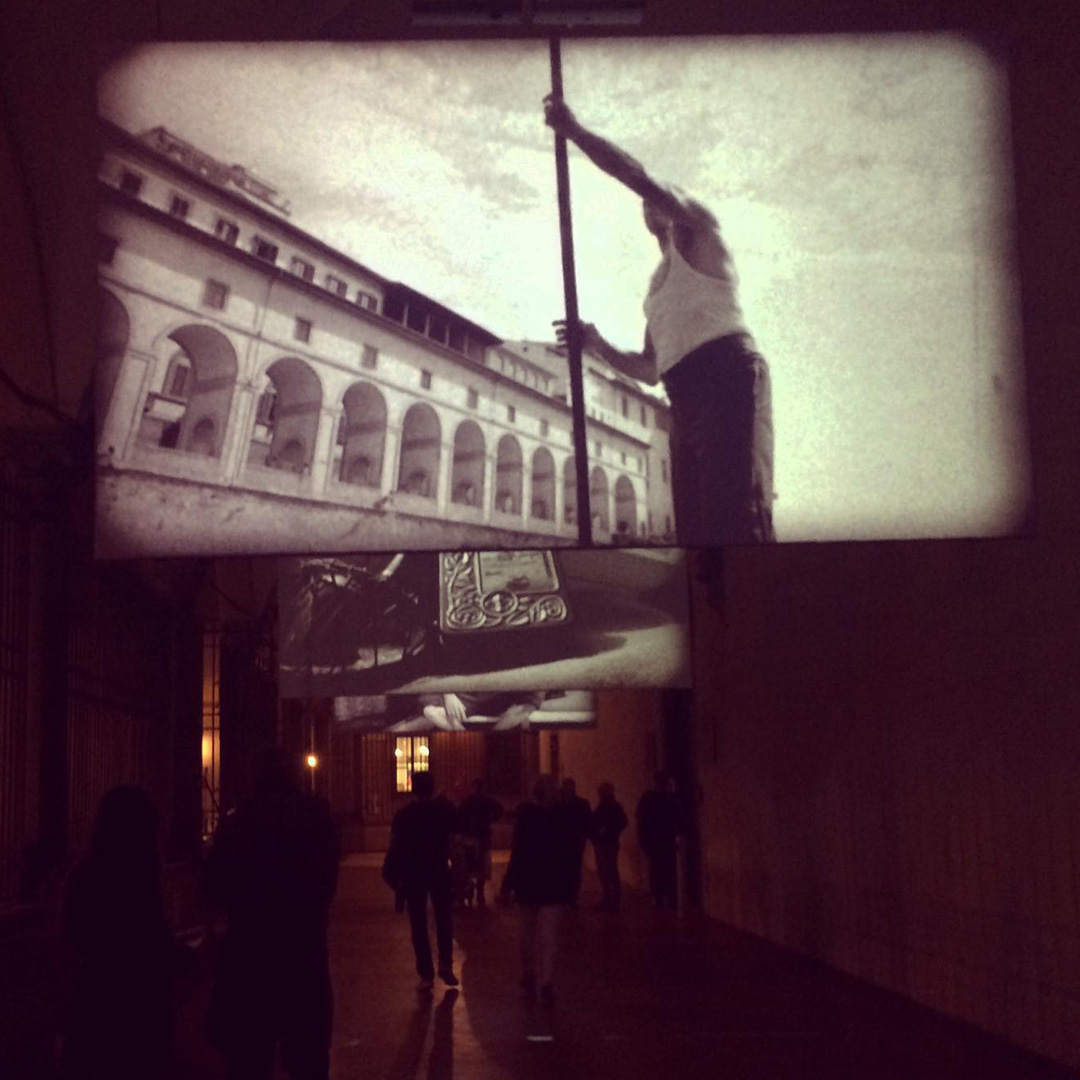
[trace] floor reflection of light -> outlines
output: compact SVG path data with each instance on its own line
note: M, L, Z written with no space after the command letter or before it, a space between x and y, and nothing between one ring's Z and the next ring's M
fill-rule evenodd
M526 1040L530 1042L554 1042L554 1036L550 1035L526 1035Z

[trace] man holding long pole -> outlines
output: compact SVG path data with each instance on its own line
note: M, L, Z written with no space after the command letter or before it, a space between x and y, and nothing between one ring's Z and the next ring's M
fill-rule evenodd
M545 123L576 146L597 166L643 199L644 223L659 245L663 257L653 276L644 305L648 328L641 353L616 349L589 323L580 323L578 335L570 335L565 320L557 323L560 342L576 337L625 375L653 386L662 380L672 405L672 479L677 538L682 547L774 542L772 519L773 434L768 366L748 333L738 301L736 272L714 216L709 210L674 187L659 184L627 153L582 126L557 92L544 99Z

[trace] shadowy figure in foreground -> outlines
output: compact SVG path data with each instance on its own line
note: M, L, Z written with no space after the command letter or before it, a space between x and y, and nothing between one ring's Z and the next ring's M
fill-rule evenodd
M458 828L463 840L466 876L473 882L475 893L473 897L478 908L486 907L485 887L491 876L492 824L503 817L503 807L498 801L486 793L484 779L478 778L472 782L472 792L462 803L458 810ZM465 902L470 902L469 891L466 887Z
M614 785L605 781L598 786L598 803L591 816L590 833L593 845L597 871L602 890L603 898L600 905L601 910L614 911L619 908L621 900L621 881L618 863L621 834L629 824L624 808L616 799Z
M672 789L671 777L665 770L658 770L654 775L654 788L643 794L636 808L636 820L639 845L648 859L650 889L655 907L675 909L677 905L677 860L678 838L684 831L682 808Z
M447 798L434 796L434 779L429 770L413 773L412 781L414 800L395 814L392 824L390 845L383 866L383 877L408 909L420 991L432 990L436 971L432 956L427 919L427 900L430 895L435 920L439 978L450 987L458 986L458 980L453 971L453 946L450 853L451 838L457 826L455 809Z
M263 750L256 759L254 796L224 818L215 835L204 881L209 901L225 914L227 922L216 974L208 1026L210 1041L226 1060L230 1080L270 1080L278 1045L291 1080L324 1080L328 1078L333 1006L327 951L328 910L337 885L339 862L338 836L326 800L300 791L291 763L278 747Z
M505 899L514 898L520 907L520 950L522 969L521 988L528 999L535 998L538 986L541 999L546 1006L554 1002L553 982L564 910L572 904L575 895L577 847L567 811L554 777L544 774L536 780L531 800L521 805L516 812L510 862L501 887L501 896Z
M176 976L182 947L175 943L164 916L157 838L158 816L150 797L138 787L124 785L110 790L100 801L89 855L76 865L66 885L62 911L63 936L75 963L75 979L62 1049L61 1076L66 1080L116 1080L124 1078L164 1078L176 1075L173 1051Z

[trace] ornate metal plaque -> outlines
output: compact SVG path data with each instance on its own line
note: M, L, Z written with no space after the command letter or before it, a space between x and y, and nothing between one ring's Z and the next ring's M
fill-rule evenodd
M440 627L444 633L451 634L553 627L567 622L571 616L554 553L549 550L535 551L453 552L440 554Z

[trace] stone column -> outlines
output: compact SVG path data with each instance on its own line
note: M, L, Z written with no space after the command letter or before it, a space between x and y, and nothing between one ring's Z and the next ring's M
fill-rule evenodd
M238 480L245 467L254 419L255 388L251 382L237 382L230 406L226 436L222 451L222 477L224 485L231 486Z
M380 493L384 495L389 494L396 490L400 460L401 430L400 426L392 426L388 423L385 429L380 485Z
M325 493L332 463L334 442L337 427L338 409L334 406L321 405L319 409L319 421L315 441L315 449L311 462L312 495L321 496Z
M149 353L128 349L121 363L111 400L108 404L97 446L98 458L104 460L112 459L118 462L125 461L131 452L141 421L145 401L152 379L155 357Z
M436 492L436 503L437 511L440 516L445 516L450 504L454 450L453 441L448 443L444 441L440 445L440 456L438 466L438 480Z

